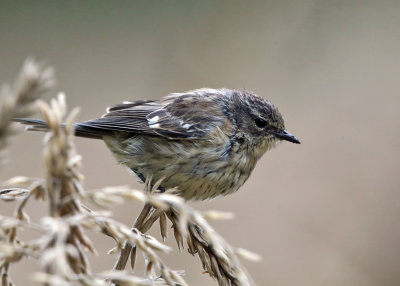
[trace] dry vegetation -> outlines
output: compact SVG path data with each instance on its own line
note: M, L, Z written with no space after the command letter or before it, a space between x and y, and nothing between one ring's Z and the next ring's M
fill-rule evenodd
M73 125L77 109L67 114L65 97L61 94L48 105L38 98L49 91L55 81L53 70L29 58L25 63L14 85L3 87L1 92L0 113L0 140L1 160L4 168L4 152L12 136L16 135L20 129L11 119L30 116L38 111L42 113L50 128L50 132L45 136L44 157L47 173L46 178L41 180L18 176L4 182L0 195L2 201L17 201L15 216L0 215L0 271L3 286L14 285L9 276L10 267L25 258L32 257L40 262L42 272L34 274L33 279L38 283L44 285L189 285L183 278L183 272L170 269L161 259L158 252L173 253L173 249L146 233L158 220L161 236L165 242L168 226L172 225L174 236L180 252L186 248L189 253L200 258L205 272L215 279L219 285L255 285L238 259L239 256L251 260L259 260L258 256L241 249L233 248L207 223L206 219L227 219L231 215L213 211L201 213L191 208L179 197L174 194L175 190L168 190L164 193L158 193L157 186L162 182L146 182L144 191L133 190L125 187L109 187L91 192L85 192L81 185L83 177L80 171L81 158L76 152L73 140ZM95 247L85 233L89 230L111 237L117 245L108 253L119 253L118 259L113 269L103 273L92 273L86 252L96 253ZM113 219L110 213L103 210L126 201L141 201L145 206L131 228ZM32 222L24 209L30 199L38 199L47 201L49 207L48 216L42 217L39 222ZM128 260L133 270L137 255L143 255L146 265L143 277L138 277L125 270ZM20 240L18 234L20 229L35 228L40 235L36 239L29 241Z

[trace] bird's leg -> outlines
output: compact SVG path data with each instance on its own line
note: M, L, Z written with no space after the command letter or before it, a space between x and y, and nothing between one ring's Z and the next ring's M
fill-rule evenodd
M136 169L132 168L131 169L143 183L146 183L146 176L145 176L140 172ZM165 187L161 186L160 186L156 189L158 190L162 193L166 192L165 191ZM154 184L150 184L151 188L152 190L153 188Z

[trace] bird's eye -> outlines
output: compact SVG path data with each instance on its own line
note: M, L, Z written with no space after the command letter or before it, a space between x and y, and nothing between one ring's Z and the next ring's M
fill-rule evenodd
M262 128L266 127L267 123L264 119L260 118L256 118L258 119L255 119L255 123L258 128Z

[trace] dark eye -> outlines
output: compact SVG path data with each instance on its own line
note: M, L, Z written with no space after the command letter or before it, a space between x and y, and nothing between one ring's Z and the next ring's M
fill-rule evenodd
M264 128L267 124L267 123L264 119L260 118L256 118L258 119L255 119L255 123L258 128Z

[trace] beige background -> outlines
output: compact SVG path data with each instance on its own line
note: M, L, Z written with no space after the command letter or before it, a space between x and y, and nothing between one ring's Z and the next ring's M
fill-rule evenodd
M261 263L245 263L259 285L295 285L299 286L342 285L400 285L400 195L399 191L400 95L399 77L400 67L400 3L396 1L186 1L31 1L20 2L0 0L0 78L1 82L13 80L26 56L33 55L56 67L59 83L56 89L66 92L69 107L80 106L82 111L78 119L85 120L101 115L107 106L129 99L159 98L169 93L203 87L248 88L269 99L279 107L285 119L288 130L302 140L302 145L284 143L261 159L248 182L236 194L216 201L196 203L196 208L232 211L236 214L235 220L213 223L218 231L231 243L259 253L264 257ZM76 144L84 159L85 187L89 189L115 185L139 186L129 173L117 165L102 142L77 139ZM18 137L9 155L10 160L1 175L2 179L17 175L44 177L41 134L28 133ZM187 279L191 285L216 285L203 273L197 260L185 252L166 259L172 268L187 270ZM94 272L109 269L116 258L104 254L113 245L109 239L93 235L100 257L92 259ZM12 276L17 285L28 285L28 273L38 269L35 260L29 260L12 269ZM128 204L115 210L117 218L128 224L132 222L139 204ZM28 209L34 220L46 213L46 203L31 203ZM1 203L1 214L12 214L13 205ZM167 242L176 249L174 240Z

